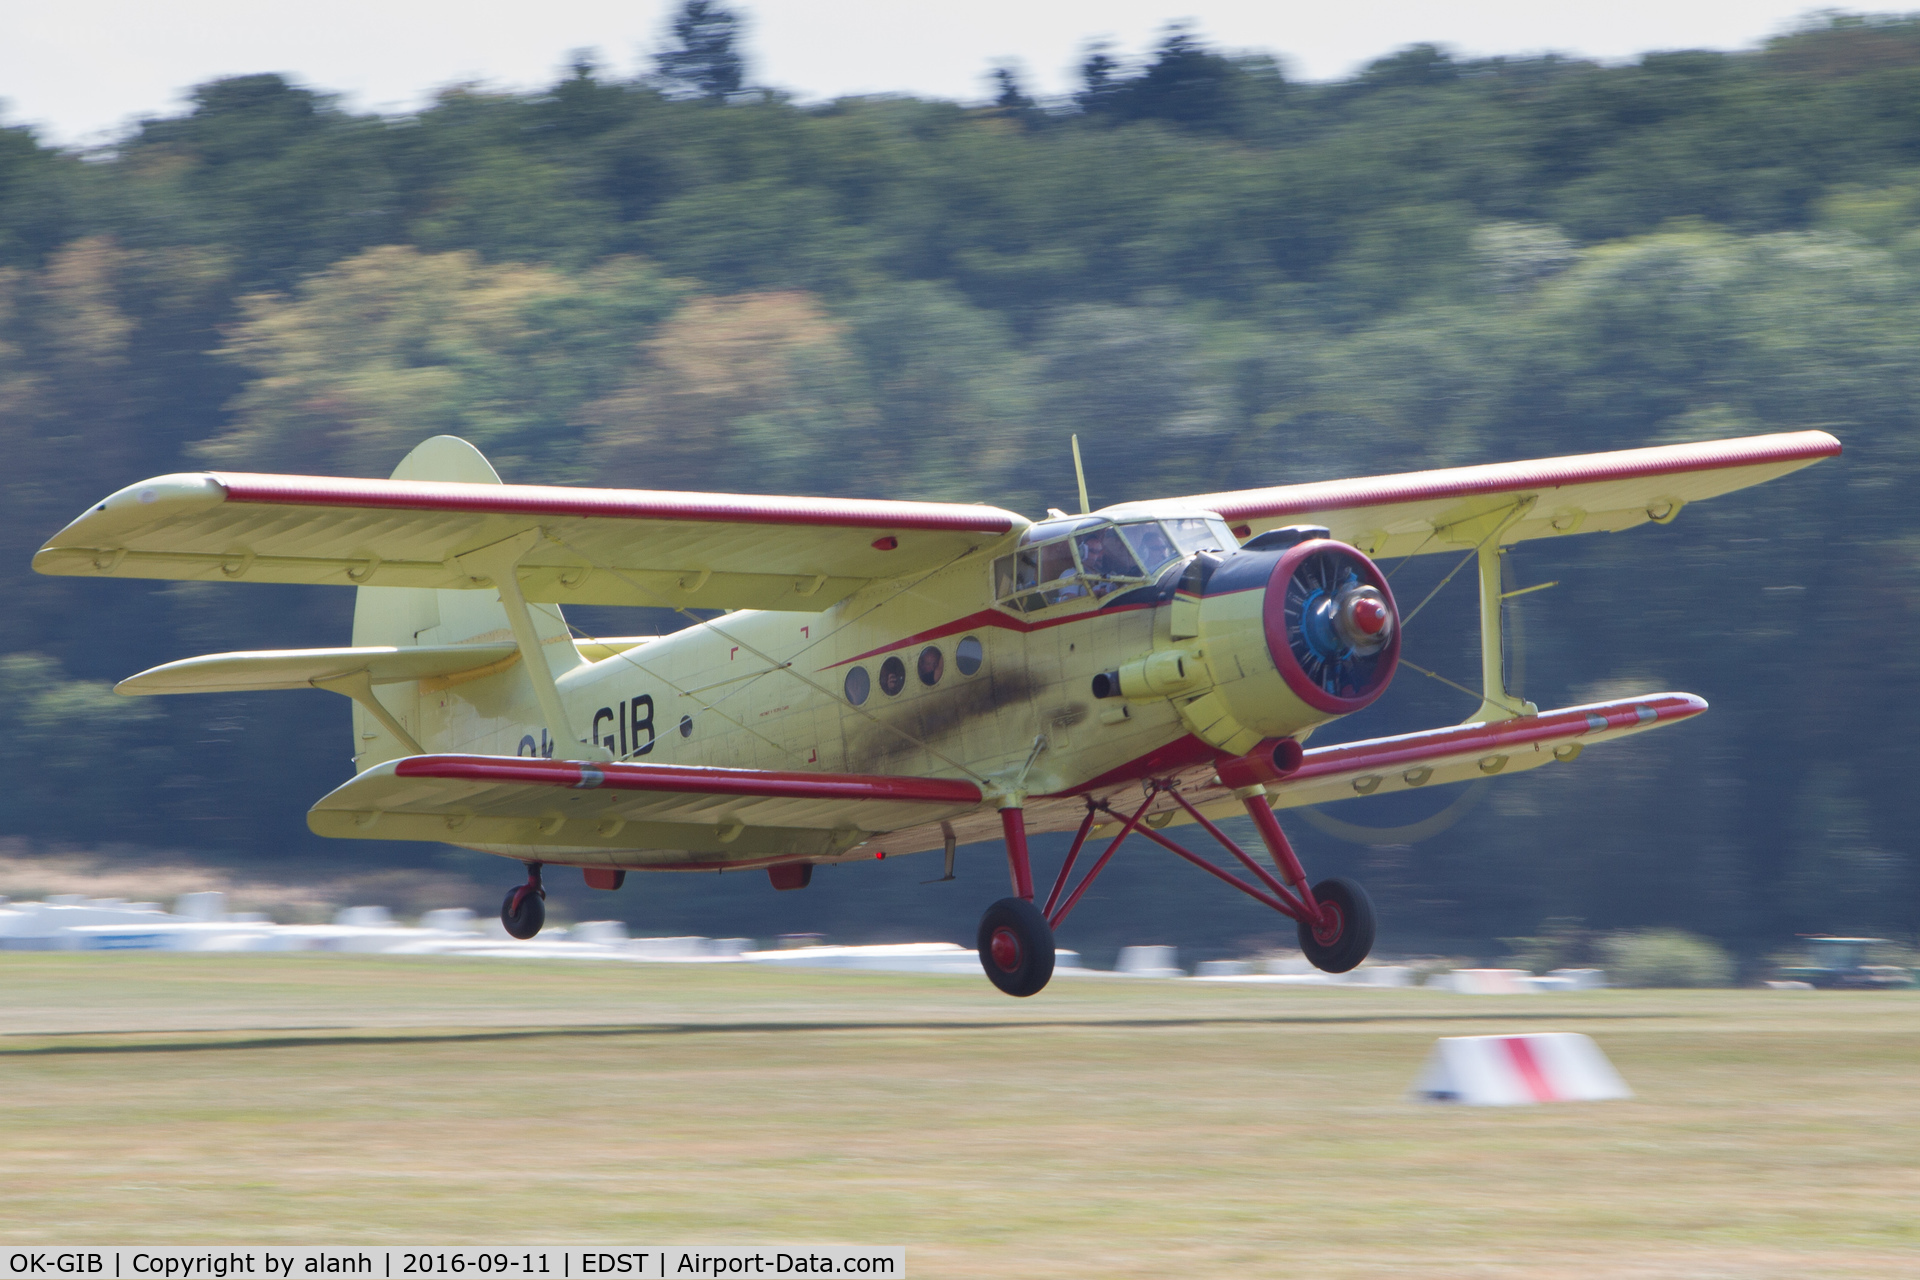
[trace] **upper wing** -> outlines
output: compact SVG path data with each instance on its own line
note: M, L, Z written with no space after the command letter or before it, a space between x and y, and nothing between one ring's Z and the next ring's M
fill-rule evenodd
M442 841L513 852L562 853L577 861L675 867L766 862L797 856L831 858L847 854L875 832L938 821L979 807L982 792L970 781L865 775L821 774L637 763L586 763L515 757L425 754L372 766L322 799L309 812L309 827L322 836Z
M1841 452L1839 441L1821 430L1754 437L1199 495L1177 501L1221 514L1241 537L1286 525L1310 524L1328 526L1333 536L1377 556L1399 556L1479 545L1498 526L1500 544L1582 532L1615 531L1650 521L1666 523L1686 504L1774 479Z
M1015 513L984 506L405 480L383 480L198 472L160 477L120 490L62 530L33 558L37 572L64 575L451 588L477 585L455 558L535 529L544 537L520 563L521 589L528 600L562 603L819 611L870 583L933 569L1028 523Z

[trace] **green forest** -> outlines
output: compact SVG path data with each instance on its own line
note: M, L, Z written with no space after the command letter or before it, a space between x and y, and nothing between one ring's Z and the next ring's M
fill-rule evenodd
M421 846L327 848L304 830L304 808L350 772L346 702L315 693L146 701L113 696L112 680L196 652L347 643L350 592L36 578L31 552L95 498L149 474L211 468L384 476L417 440L446 431L474 440L510 481L988 501L1030 514L1073 503L1068 436L1079 434L1094 502L1817 427L1841 437L1847 455L1784 481L1689 509L1674 525L1518 549L1517 580L1561 583L1514 605L1515 677L1543 708L1633 691L1689 690L1714 706L1691 724L1470 793L1345 803L1291 819L1311 869L1360 877L1380 906L1382 953L1438 948L1488 955L1553 916L1601 928L1681 926L1755 957L1810 931L1920 931L1920 790L1909 790L1920 682L1913 635L1920 591L1920 20L1830 15L1754 50L1662 52L1622 66L1559 58L1467 60L1416 45L1337 83L1290 82L1276 57L1225 54L1179 26L1138 61L1091 49L1074 95L1036 102L1009 71L984 105L885 96L809 104L754 86L722 8L695 2L650 74L621 80L583 56L538 93L450 87L414 115L358 115L319 89L261 73L196 86L188 108L81 152L0 128L0 573L10 606L0 617L0 832L41 850L104 846L201 851L230 859L453 860L504 886L516 867ZM608 910L651 932L963 937L1004 880L993 849L965 850L958 890L918 863L832 869L806 894L771 894L763 877L634 877ZM1135 851L1061 945L1178 942L1191 955L1226 954L1291 930L1159 854ZM1472 587L1456 581L1407 635L1410 659L1473 683ZM1389 697L1336 729L1354 738L1459 719L1474 700L1404 669ZM584 628L623 635L673 624L645 613L581 610ZM1400 579L1423 594L1448 566L1412 562Z

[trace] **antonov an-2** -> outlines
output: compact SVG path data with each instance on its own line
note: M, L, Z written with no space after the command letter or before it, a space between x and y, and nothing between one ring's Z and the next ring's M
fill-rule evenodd
M311 808L309 826L323 836L448 842L516 859L528 870L501 908L508 932L530 938L544 921L542 867L578 866L592 888L619 888L626 872L765 868L775 889L805 888L814 865L944 849L1003 837L1013 892L987 908L976 937L982 966L1001 991L1030 996L1052 975L1055 932L1126 838L1154 841L1296 921L1303 953L1324 971L1348 971L1370 952L1376 925L1366 892L1342 877L1309 884L1274 809L1455 782L1573 761L1586 746L1674 723L1706 709L1699 697L1667 692L1542 712L1503 689L1499 557L1509 544L1673 521L1686 505L1778 477L1840 452L1834 437L1811 431L1140 502L1036 521L988 506L507 485L469 443L443 435L419 444L387 480L212 472L161 476L115 492L58 533L33 560L42 574L356 586L352 647L218 654L157 666L118 686L131 695L318 687L352 698L355 775ZM1462 725L1319 748L1303 747L1314 728L1369 705L1388 688L1400 653L1400 612L1375 559L1449 552L1478 562L1483 703ZM559 606L578 603L698 610L697 624L661 637L586 637L569 628ZM1051 891L1036 895L1026 842L1030 831L1076 832ZM1167 833L1190 823L1221 843L1245 877L1191 853ZM1215 825L1244 810L1263 838L1271 870ZM1105 842L1074 881L1089 838Z

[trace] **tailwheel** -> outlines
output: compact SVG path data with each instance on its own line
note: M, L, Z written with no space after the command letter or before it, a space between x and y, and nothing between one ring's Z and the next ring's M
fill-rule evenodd
M502 904L500 918L508 934L517 939L531 939L540 932L545 920L544 893L539 864L528 864L528 878L526 882L509 890Z
M1051 978L1055 963L1055 944L1044 914L1031 902L1021 898L1005 898L993 904L982 917L976 943L983 968L994 985L1007 994L1018 997L1032 996L1044 988Z
M1363 888L1352 880L1336 876L1313 886L1313 895L1320 908L1320 918L1312 923L1301 921L1298 925L1299 944L1306 957L1315 967L1330 973L1346 973L1362 962L1370 952L1375 939L1375 915L1370 899Z

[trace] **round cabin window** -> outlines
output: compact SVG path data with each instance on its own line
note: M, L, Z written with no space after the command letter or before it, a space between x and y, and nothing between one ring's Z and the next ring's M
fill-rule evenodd
M956 666L962 676L971 676L978 672L983 662L984 652L982 642L976 636L967 636L958 642L955 653Z
M693 731L693 721L691 715L683 715L680 720L679 725L679 729L680 735L684 738L689 738Z
M885 660L881 667L879 679L881 690L889 696L896 696L903 690L906 680L905 664L897 655Z
M924 648L919 655L917 662L917 675L923 685L932 686L938 683L944 672L944 655L938 647L930 645Z
M868 699L871 689L871 678L867 670L861 666L854 666L849 670L845 679L844 689L848 701L855 706L860 706Z

